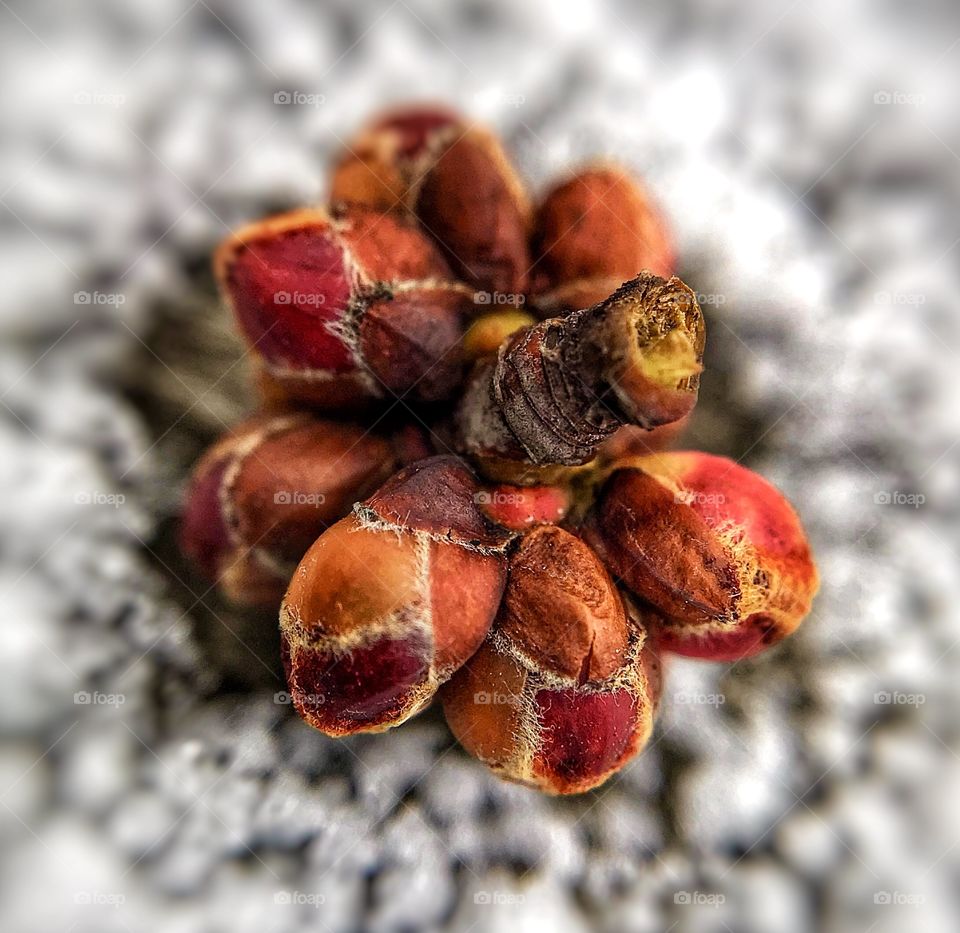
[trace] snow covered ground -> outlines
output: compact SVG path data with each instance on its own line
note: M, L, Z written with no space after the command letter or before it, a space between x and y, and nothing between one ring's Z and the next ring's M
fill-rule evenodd
M960 762L958 744L960 410L957 383L960 343L960 27L954 3L714 2L555 4L545 0L476 2L94 0L85 4L0 2L0 608L1 927L12 932L404 930L700 931L955 931L960 925ZM768 656L732 667L674 662L654 745L616 780L586 797L555 801L497 781L458 750L436 713L382 736L335 743L312 732L280 701L274 619L237 616L185 575L171 544L172 519L186 468L198 449L247 405L242 354L212 299L205 259L233 223L324 196L324 169L341 136L386 102L441 96L501 129L535 187L572 161L600 154L623 158L647 177L679 233L683 276L703 294L710 325L709 368L690 442L741 459L783 486L810 528L824 581L813 615L794 638Z

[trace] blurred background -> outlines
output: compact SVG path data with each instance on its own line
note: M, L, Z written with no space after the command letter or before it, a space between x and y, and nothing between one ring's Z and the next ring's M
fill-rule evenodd
M960 18L954 2L748 2L596 3L301 0L89 0L85 4L0 0L0 715L0 927L8 932L494 930L953 932L960 927L960 761L958 757L960 364ZM274 618L239 616L189 580L170 541L184 478L199 449L249 408L246 359L212 293L210 249L238 222L324 198L328 161L361 121L390 102L440 98L500 130L535 192L562 168L597 155L618 157L646 178L678 235L682 277L701 293L710 332L709 366L688 443L736 458L780 484L804 517L824 581L811 619L776 651L733 667L677 660L652 746L616 779L583 797L555 800L500 782L462 754L435 712L383 736L333 742L308 729L282 700Z

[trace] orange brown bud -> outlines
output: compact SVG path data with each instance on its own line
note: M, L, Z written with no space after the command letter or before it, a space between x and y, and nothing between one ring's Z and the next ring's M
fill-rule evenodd
M462 126L463 120L453 111L439 105L421 105L392 110L365 127L351 142L334 167L331 188L331 202L363 206L379 211L413 211L416 186L449 128Z
M674 249L666 224L647 193L630 173L617 166L595 166L581 171L549 191L540 206L536 217L535 252L538 257L537 269L542 291L579 284L580 290L589 290L591 281L614 279L614 287L646 270L665 278L673 275L675 266ZM572 297L568 290L569 310L586 307L600 298L581 304L582 296Z
M435 457L404 468L315 542L296 569L281 609L280 622L285 667L291 696L301 716L312 726L332 736L383 730L400 723L426 706L438 688L482 643L496 613L506 580L507 565L505 549L513 535L489 521L476 505L480 488L470 470L454 457Z
M676 277L667 281L645 272L593 307L521 329L501 347L496 361L479 365L465 391L458 414L459 441L465 451L478 458L572 465L587 463L622 424L630 423L649 429L681 419L691 411L697 396L705 339L704 321L693 292Z
M335 203L363 206L381 211L412 212L443 250L457 277L475 289L507 296L525 295L531 263L528 243L533 213L523 184L495 135L442 107L420 106L390 112L359 133L334 169L331 200Z
M495 628L484 644L441 691L448 725L464 747L502 776L557 794L578 793L599 785L637 753L649 739L661 689L660 663L654 644L641 624L631 619L608 573L587 545L556 526L543 526L528 532L511 558L509 581Z
M353 503L388 476L398 466L398 457L391 442L354 425L319 420L303 414L250 419L214 445L198 462L185 500L180 531L181 549L208 581L215 582L230 600L240 605L275 607L281 598L294 567L316 538L351 509Z
M471 291L451 281L449 267L433 243L411 222L399 217L356 208L337 219L322 211L304 209L260 221L238 231L217 249L214 265L218 283L247 341L262 363L263 379L273 399L283 395L327 410L385 396L409 393L414 400L432 401L449 396L460 384L463 365L458 345L473 307Z
M445 142L437 151L417 190L415 211L424 228L442 248L457 277L474 288L501 296L521 296L527 291L531 263L528 242L531 211L523 185L495 136L480 128L456 126L447 130Z
M584 536L608 567L631 592L651 605L662 618L662 647L686 655L717 660L734 660L758 653L793 632L810 609L818 584L818 575L799 518L782 494L758 475L726 458L691 451L650 455L632 460L612 472L584 526Z

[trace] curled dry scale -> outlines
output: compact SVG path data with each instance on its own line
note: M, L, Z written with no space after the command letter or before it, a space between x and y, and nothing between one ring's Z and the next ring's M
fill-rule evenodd
M661 693L663 657L670 653L730 662L765 650L792 632L809 610L819 580L803 530L789 502L758 475L720 456L667 450L696 402L706 335L695 293L675 276L671 236L643 187L622 168L598 163L559 183L534 207L497 138L446 109L419 107L387 114L361 131L334 167L330 208L298 210L252 224L231 236L215 254L216 279L256 362L262 409L220 441L198 462L183 511L182 550L235 603L279 609L284 667L295 706L307 723L333 737L386 729L402 723L439 697L450 727L465 749L502 776L553 793L577 793L597 786L639 752L650 737Z

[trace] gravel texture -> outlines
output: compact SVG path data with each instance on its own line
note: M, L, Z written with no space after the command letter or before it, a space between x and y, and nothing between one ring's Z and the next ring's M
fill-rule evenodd
M0 827L0 927L11 932L413 930L690 931L955 931L960 925L958 702L958 414L960 151L960 28L954 4L778 3L569 4L403 0L390 4L136 0L40 4L0 3L0 247L5 299L0 307ZM708 370L689 442L760 469L796 502L813 539L824 582L811 619L769 656L731 666L675 661L653 745L615 780L587 796L557 801L499 782L458 750L435 711L385 735L334 742L310 731L283 701L275 619L234 614L186 572L172 545L172 525L186 470L200 448L248 405L244 356L212 296L206 257L236 222L324 196L324 169L340 138L387 101L441 95L501 130L535 187L576 160L614 154L644 173L678 232L684 278L700 291L709 319Z

